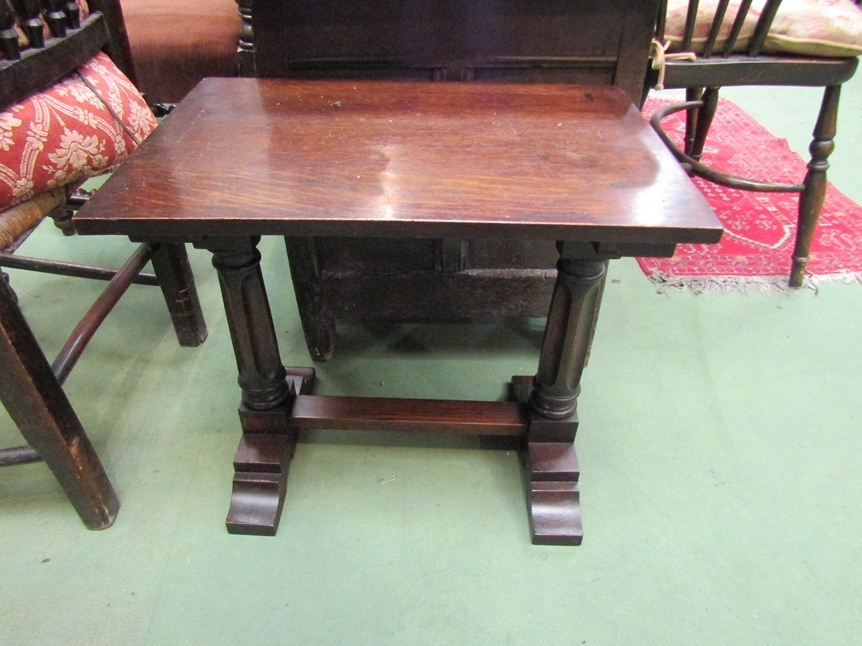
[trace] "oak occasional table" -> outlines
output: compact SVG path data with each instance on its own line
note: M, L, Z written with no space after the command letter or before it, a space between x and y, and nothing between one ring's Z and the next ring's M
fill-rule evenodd
M678 243L715 243L722 233L721 226L695 187L622 92L612 87L446 83L334 82L209 78L200 84L80 211L74 220L79 234L122 234L137 240L192 243L211 252L218 273L239 374L242 437L234 460L235 474L227 527L233 533L273 535L279 523L289 464L302 429L366 429L452 433L491 436L521 442L528 479L528 514L534 543L579 544L582 537L578 485L579 468L574 447L581 376L589 349L608 260L625 256L670 256ZM513 402L446 401L313 396L314 370L282 366L256 248L261 235L548 239L557 241L561 259L535 377L513 377Z

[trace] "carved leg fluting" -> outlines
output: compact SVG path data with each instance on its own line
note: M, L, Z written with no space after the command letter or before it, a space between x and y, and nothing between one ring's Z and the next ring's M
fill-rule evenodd
M826 195L827 183L828 158L834 148L834 138L836 133L837 115L841 86L829 86L825 90L820 112L809 149L811 157L799 202L798 227L795 247L792 258L792 266L789 281L790 287L798 287L802 285L809 256L810 248Z
M259 264L260 254L256 248L257 238L222 238L206 240L204 244L213 254L213 265L217 270L239 374L238 381L242 391L240 413L243 435L234 460L235 475L227 528L230 533L274 535L280 519L289 466L296 444L296 434L288 426L290 408L295 391L294 381L288 377L281 361L269 305Z
M557 267L558 274L548 318L539 364L530 398L527 462L530 486L529 498L531 535L534 544L578 545L582 539L578 484L579 468L573 444L578 425L577 404L581 377L589 352L607 261L595 258L578 258L577 247L564 245Z

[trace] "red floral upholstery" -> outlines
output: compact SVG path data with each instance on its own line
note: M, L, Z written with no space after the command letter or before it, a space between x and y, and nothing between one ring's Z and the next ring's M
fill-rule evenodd
M135 87L104 53L100 53L68 77L0 113L0 211L47 190L110 171L127 157L157 125L151 111ZM106 104L110 106L123 125L111 113ZM96 89L96 95L81 77Z

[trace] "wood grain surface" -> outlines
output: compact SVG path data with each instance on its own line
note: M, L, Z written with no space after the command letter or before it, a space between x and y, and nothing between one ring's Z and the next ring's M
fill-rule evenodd
M617 88L587 86L261 80L255 79L205 79L76 216L78 232L176 236L261 234L422 237L534 238L653 243L716 242L722 230L707 204L625 95Z

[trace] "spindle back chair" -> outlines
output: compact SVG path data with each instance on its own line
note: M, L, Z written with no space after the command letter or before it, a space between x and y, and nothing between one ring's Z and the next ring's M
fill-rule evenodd
M698 0L688 1L683 32L667 40L669 0L661 0L657 21L654 69L649 74L647 87L686 90L686 102L658 110L651 119L652 125L668 147L692 174L731 188L764 192L800 192L797 235L789 275L789 285L796 288L803 284L811 243L824 202L827 184L828 158L833 149L841 85L852 77L858 64L852 45L847 51L836 49L826 56L780 51L782 46L778 39L771 45L773 27L780 10L781 0L764 0L758 17L750 0L733 3L728 0L719 0L712 15L705 15ZM795 184L766 182L733 176L700 163L705 142L716 111L721 86L774 85L824 88L824 92L810 147L811 158L806 176ZM680 150L661 128L661 119L680 110L687 110L684 150ZM674 55L666 56L660 49L673 44Z

